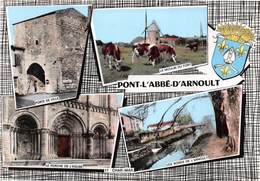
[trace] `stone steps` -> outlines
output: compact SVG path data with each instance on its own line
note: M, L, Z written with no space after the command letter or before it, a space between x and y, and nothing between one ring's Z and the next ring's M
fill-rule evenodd
M10 165L11 166L43 166L47 164L83 164L89 166L105 165L109 165L110 163L110 159L73 159L65 158L67 159L63 159L47 160L16 160L11 162Z

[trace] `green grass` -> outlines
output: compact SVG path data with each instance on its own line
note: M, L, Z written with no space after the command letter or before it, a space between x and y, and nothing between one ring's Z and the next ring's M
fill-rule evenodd
M178 62L176 63L173 62L168 60L164 61L157 61L156 65L153 67L148 61L148 57L139 57L133 65L132 62L132 48L126 47L119 47L121 51L121 55L124 59L122 66L122 70L118 71L115 69L110 70L104 63L104 59L102 54L101 51L101 47L98 47L101 67L104 83L109 83L114 82L120 80L124 80L128 78L128 75L150 75L156 73L158 73L160 68L163 68L186 63L190 62L194 65L201 64L206 62L206 49L202 50L200 49L196 52L194 52L187 48L177 46L176 48L177 58L176 58Z

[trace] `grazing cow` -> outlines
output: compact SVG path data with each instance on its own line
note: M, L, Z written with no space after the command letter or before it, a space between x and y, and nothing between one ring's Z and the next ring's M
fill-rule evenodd
M155 45L151 45L150 47L149 45L149 50L148 55L149 59L147 60L151 61L153 66L155 65L157 59L158 61L160 57L160 52L158 47Z
M155 65L155 61L160 57L160 53L158 47L155 45L151 45L147 43L142 43L144 44L140 44L133 46L133 52L132 59L132 63L135 63L136 58L138 58L144 56L148 56L148 60L152 62L153 66Z
M160 44L159 49L161 55L166 55L170 57L170 59L172 59L176 64L176 54L175 47L168 45L161 45Z
M113 67L112 63L114 62L115 63L114 65L117 71L120 71L121 70L121 66L122 62L123 61L121 57L121 53L119 47L116 45L112 43L107 43L103 48L103 52L105 63L107 63L109 65L109 69L112 69Z
M149 50L149 45L151 44L145 43L141 44L138 44L133 46L133 56L137 56L136 57L147 55ZM133 58L132 61L132 63L134 63L133 61L135 61Z
M193 50L195 52L198 50L199 42L193 42L186 44L185 48L186 46L186 48L190 48L190 50Z

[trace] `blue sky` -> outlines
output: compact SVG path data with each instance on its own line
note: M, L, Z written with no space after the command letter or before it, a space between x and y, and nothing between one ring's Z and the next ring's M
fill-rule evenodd
M118 105L121 105L118 107L121 107L123 102L124 95L122 94L118 94L117 97L117 101Z
M18 22L33 18L34 17L38 16L57 10L69 8L74 8L84 15L87 16L88 14L88 10L87 5L55 5L51 6L8 6L7 9L8 30L8 34L9 32L11 36L9 41L13 42L14 33L13 24Z
M128 42L132 41L135 37L140 36L144 36L143 32L145 25L144 19L145 15L145 11L147 11L147 26L154 20L156 21L161 30L162 34L172 34L184 37L189 37L200 36L200 24L202 24L203 34L206 35L207 31L207 6L202 7L194 7L162 8L142 8L110 9L100 9L94 10L93 15L93 22L96 39L102 40L104 42Z
M205 98L197 99L196 99L188 103L183 111L185 110L190 113L192 118L194 122L199 123L202 121L205 116L208 116L212 118L213 122L212 121L212 126L215 127L215 115L212 103L210 97ZM175 98L163 101L157 101L155 106L149 108L148 117L145 119L144 124L144 130L147 130L147 125L158 123L160 120L165 111L178 99ZM165 122L173 120L172 119L172 115L177 108L178 108L191 99L197 96L206 95L208 95L208 93L204 93L200 94L197 94L189 96L185 96L178 102L173 106L170 109L165 116L164 119ZM132 106L134 107L128 107L121 109L121 113L128 114L128 111L130 111L134 109L136 107Z

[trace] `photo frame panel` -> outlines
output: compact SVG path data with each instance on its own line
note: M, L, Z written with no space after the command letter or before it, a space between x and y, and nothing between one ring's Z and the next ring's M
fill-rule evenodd
M86 95L80 95L78 99L52 104L35 107L24 110L14 110L13 96L6 96L2 97L2 104L5 105L1 111L3 128L3 158L3 166L9 168L51 169L82 170L102 170L111 168L114 159L119 123L119 119L117 109L122 106L124 97L123 93L113 94Z
M97 9L93 11L92 22L91 22L95 47L102 83L105 86L127 79L128 75L147 75L169 73L180 69L176 69L176 65L183 65L184 69L201 66L207 64L207 6L196 6L188 7L182 6L184 7L158 7L136 8ZM169 16L171 17L180 10L183 14L198 13L200 18L197 22L198 32L186 32L186 34L179 35L174 29L165 25L170 24ZM187 30L182 23L178 19L179 34L182 28ZM196 57L200 60L194 60L196 63L189 62L192 58L190 57ZM102 23L102 18L104 14L107 19L106 23ZM169 55L172 65L164 65L168 61ZM165 29L164 31L169 33L162 33L159 24ZM126 23L131 22L131 18L135 18L135 23ZM195 53L188 58L184 56ZM183 18L188 18L188 15L184 15ZM151 17L147 19L149 12ZM152 30L148 32L149 26ZM109 52L114 48L113 53ZM156 61L160 63L155 65ZM158 22L155 21L157 16ZM148 25L146 21L150 21ZM110 29L110 31L106 31L106 29ZM188 45L190 44L195 46Z
M77 99L80 81L82 75L85 57L85 49L87 44L88 28L90 5L54 5L50 6L6 6L7 16L7 23L12 75L14 95L17 109L27 108L42 105L73 99ZM77 31L74 30L77 26Z
M242 85L211 91L187 95L179 97L125 107L119 109L121 125L123 128L123 135L128 157L129 164L138 172L149 171L201 162L240 156L241 139L242 101ZM217 143L211 143L213 139Z

